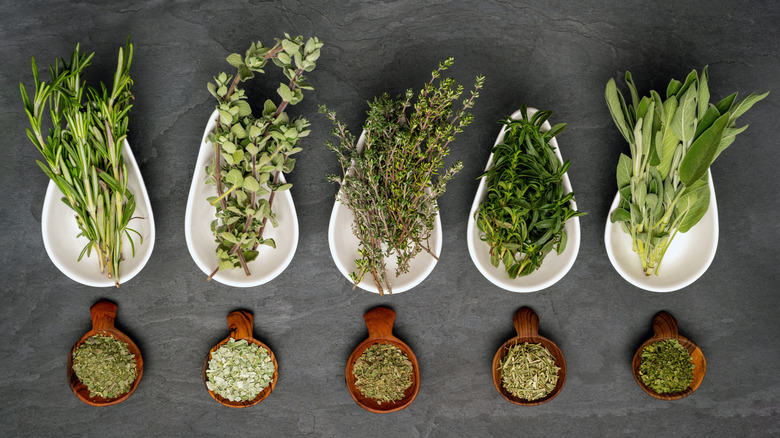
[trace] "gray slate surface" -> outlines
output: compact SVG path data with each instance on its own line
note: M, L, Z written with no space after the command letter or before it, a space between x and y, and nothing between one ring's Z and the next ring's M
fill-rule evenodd
M778 213L780 209L776 131L780 84L780 8L775 2L577 2L447 1L195 2L11 1L0 1L0 132L4 133L0 155L0 334L0 436L278 436L614 436L618 435L755 436L780 434L778 352ZM271 284L243 291L206 281L188 254L183 232L186 199L203 127L214 104L204 84L228 66L223 59L258 39L268 43L285 32L317 36L327 44L310 79L316 90L290 112L311 118L314 127L290 179L300 221L301 240L291 266ZM327 223L336 188L323 177L339 170L335 157L323 147L331 128L315 107L325 102L356 132L361 128L367 101L385 90L394 94L422 84L436 64L449 55L457 58L451 74L467 86L478 73L487 76L485 89L474 110L476 120L455 142L451 159L466 163L440 202L445 238L441 260L429 278L414 290L388 298L353 290L331 261L327 240ZM151 197L158 228L153 258L141 274L118 290L83 287L61 274L48 259L41 240L40 215L47 180L34 163L39 154L27 140L18 83L31 84L30 56L43 65L70 53L77 42L97 54L87 78L110 80L117 50L129 33L137 52L132 68L137 101L130 117L130 139ZM769 90L774 93L740 120L751 125L713 167L721 223L718 253L708 272L693 285L672 294L655 294L632 287L615 272L604 251L603 229L614 190L614 170L620 152L628 150L611 120L602 95L607 80L631 70L642 94L709 64L712 97ZM480 172L499 127L496 121L524 104L554 111L553 121L570 124L558 141L572 164L570 175L584 219L581 252L571 272L556 285L535 294L516 294L497 289L479 274L469 257L465 241L467 216ZM346 391L342 370L350 351L367 335L361 314L380 303L397 310L396 334L413 348L421 362L422 390L409 409L383 417L358 408ZM82 404L70 391L65 380L66 352L90 326L88 308L101 297L119 303L118 325L142 347L146 366L139 390L122 405L99 409ZM257 407L235 411L218 405L206 393L201 378L202 361L209 348L226 335L225 315L238 307L255 314L255 334L278 354L281 375L275 392ZM565 388L555 401L529 409L505 402L491 385L490 363L495 350L513 334L511 315L525 304L540 314L542 333L557 342L566 355L569 373ZM661 309L678 317L682 333L699 344L707 356L708 374L697 393L678 402L661 402L642 393L631 376L630 361L636 347L650 335L650 320ZM276 76L249 86L255 104L274 92Z

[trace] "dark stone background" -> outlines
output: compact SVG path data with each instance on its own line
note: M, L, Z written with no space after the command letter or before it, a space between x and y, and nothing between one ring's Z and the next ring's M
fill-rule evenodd
M412 1L359 2L139 1L0 1L0 133L0 211L0 335L0 436L234 436L241 434L268 436L597 436L626 435L747 436L780 434L778 352L778 167L780 159L776 137L780 91L780 9L775 1L614 2ZM188 254L183 233L186 200L203 127L214 103L205 86L212 76L230 67L223 61L230 52L243 52L254 39L268 43L285 32L319 37L326 45L310 80L316 89L290 112L310 118L314 125L290 179L300 221L300 243L291 265L273 282L247 291L207 282ZM454 144L450 162L460 158L466 165L440 200L445 238L441 260L429 278L414 290L388 298L353 290L330 260L326 228L336 188L323 176L338 171L336 159L324 146L330 127L316 106L325 103L358 132L369 100L384 90L394 94L422 84L439 61L450 55L457 59L450 73L468 87L477 73L486 75L485 89L474 110L475 120ZM39 155L27 139L18 83L31 84L30 56L42 66L70 53L77 42L97 53L87 79L110 81L117 50L129 34L136 50L132 70L137 100L130 116L130 140L151 197L157 224L157 239L151 261L137 277L119 289L83 287L64 276L49 261L41 240L40 215L47 179L34 164ZM607 80L631 70L642 95L709 64L710 88L714 100L734 92L773 91L739 121L752 125L713 166L721 222L718 254L706 274L691 286L670 294L649 293L629 285L609 264L603 241L604 222L615 190L614 173L619 153L628 149L611 120L602 95ZM554 111L553 122L569 123L560 140L581 211L583 236L578 260L564 280L539 293L519 294L499 290L482 277L470 260L465 242L467 217L480 173L498 129L497 120L524 104ZM401 412L380 417L358 407L347 393L342 372L349 353L366 335L362 313L381 303L397 310L396 334L413 348L421 363L422 387L416 402ZM66 353L90 326L88 308L101 297L119 303L118 325L142 348L146 369L138 391L128 401L110 408L92 408L72 395L65 380ZM281 373L275 392L257 407L235 411L219 405L205 391L200 373L205 353L226 334L225 315L238 307L255 312L255 334L277 352ZM491 383L490 363L495 350L513 334L511 315L525 304L540 314L542 334L556 341L566 355L569 375L563 392L549 404L524 409L502 400ZM634 351L651 334L650 319L662 309L678 317L682 333L701 345L708 362L707 376L697 393L678 402L663 402L645 395L634 382L629 365ZM273 94L279 78L271 75L248 86L254 104Z

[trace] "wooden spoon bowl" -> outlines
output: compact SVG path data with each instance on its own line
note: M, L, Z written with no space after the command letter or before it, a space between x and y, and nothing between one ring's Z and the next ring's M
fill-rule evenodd
M106 300L100 300L90 308L90 312L92 323L92 329L79 339L70 350L67 360L67 377L70 388L79 399L90 406L108 406L123 402L135 391L139 384L143 373L143 359L140 351L132 339L114 327L117 310L117 304ZM98 334L103 335L108 335L126 344L130 352L135 356L137 377L127 392L117 397L108 399L98 396L91 397L89 388L79 380L73 368L73 352L90 337Z
M274 372L270 384L266 387L252 400L236 401L232 401L217 394L210 390L206 387L207 391L216 401L225 406L236 408L241 408L255 405L267 398L274 389L278 380L278 364L275 356L271 349L261 342L253 338L253 318L252 314L244 310L238 310L230 313L227 318L230 335L220 342L211 349L204 360L203 371L204 386L208 380L207 373L208 363L213 353L223 345L227 344L232 337L236 341L244 339L263 348L268 351L271 360L274 366Z
M538 333L539 325L539 319L536 313L528 307L523 307L515 313L513 320L514 326L518 335L504 343L495 354L492 364L492 373L494 385L500 394L507 400L515 404L523 406L533 406L548 402L557 396L564 386L566 379L566 363L562 352L556 344ZM510 348L517 344L526 343L533 344L539 344L548 349L554 358L555 365L559 367L557 384L549 394L542 398L534 400L528 400L517 397L508 392L503 386L500 364Z
M368 338L359 344L352 352L348 359L345 371L345 377L349 393L358 405L367 410L374 413L386 413L395 412L405 408L413 402L419 392L420 384L419 362L410 347L392 334L392 329L396 314L392 309L380 306L372 309L365 313L364 318L369 334ZM376 344L390 344L398 348L407 356L413 367L412 384L404 393L403 398L394 402L383 402L379 404L376 400L364 396L355 385L356 380L353 374L353 367L358 358L370 347Z
M640 387L648 394L655 398L668 401L681 399L693 393L700 385L706 372L706 361L702 351L697 345L685 337L681 336L678 332L677 320L668 312L662 311L657 314L653 320L653 325L654 335L640 346L633 357L632 368L635 379ZM659 394L644 384L639 374L639 370L642 360L641 355L644 349L653 343L671 339L676 339L690 354L694 365L693 376L693 380L690 386L683 391L675 393L669 393Z

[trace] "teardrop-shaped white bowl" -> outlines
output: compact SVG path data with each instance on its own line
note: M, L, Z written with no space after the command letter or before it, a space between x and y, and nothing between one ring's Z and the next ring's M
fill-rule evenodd
M709 171L710 205L707 211L700 221L686 233L677 233L666 252L661 262L659 275L645 276L638 254L633 251L631 236L623 230L621 225L610 221L611 213L619 207L620 193L616 194L607 217L605 232L605 245L610 262L620 275L630 283L642 289L655 292L672 292L683 288L693 283L707 270L714 258L717 248L719 236L719 225L716 199L711 171Z
M352 231L354 216L351 209L336 199L330 218L328 236L331 255L338 269L351 284L350 274L357 269L355 261L360 258L358 252L359 240ZM399 276L394 275L397 265L395 255L385 259L388 280L390 281L393 294L404 292L420 284L432 272L438 260L423 250L410 263L409 271ZM429 240L430 248L437 258L441 255L442 241L442 228L440 216L438 213L435 219L433 232ZM357 286L364 290L375 293L380 293L371 274L367 273ZM361 151L365 141L365 130L361 135L356 146ZM350 173L354 169L349 169Z
M573 265L578 254L581 240L580 222L578 216L567 220L564 229L567 234L567 245L562 254L551 251L544 259L539 269L526 276L510 279L502 263L498 267L494 267L491 263L488 244L480 239L480 233L475 218L475 214L486 195L486 178L482 177L480 181L469 215L467 227L467 240L469 252L473 262L481 273L491 282L497 286L512 292L535 292L551 286L563 278ZM572 192L572 187L567 172L561 177L565 193ZM552 138L550 142L558 159L563 163L563 159L556 139ZM503 141L507 128L503 126L494 144L494 147ZM522 118L521 109L513 113L510 117L516 120ZM485 170L489 169L493 163L493 155L491 152ZM546 121L542 126L543 132L551 129L550 123ZM528 108L526 113L529 117L538 111L534 108ZM576 202L572 198L571 207L577 211Z
M210 275L218 266L216 254L217 243L211 230L211 222L215 219L216 207L210 205L206 198L217 195L215 186L204 184L207 178L205 167L213 162L215 156L213 143L207 140L208 134L216 129L219 114L216 109L211 115L205 129L189 193L185 216L185 237L190 254L197 265L206 276ZM258 247L259 254L255 260L247 264L251 275L247 276L242 268L220 271L212 279L227 285L237 287L253 287L269 282L281 274L291 261L297 248L299 233L297 214L290 191L276 192L272 209L276 213L279 226L274 228L269 221L264 232L263 238L273 238L276 244L276 249L263 244ZM282 173L279 181L286 182Z
M50 180L45 197L42 212L42 234L45 248L51 260L62 273L75 281L88 286L97 287L115 286L115 280L100 272L98 260L93 250L89 257L85 254L81 261L76 260L88 241L85 237L76 237L80 233L75 218L75 214L62 200L63 196L56 184ZM131 232L135 246L134 257L127 236L123 237L124 260L120 264L120 284L124 284L138 274L148 261L153 251L155 240L155 227L151 204L143 179L129 144L125 138L122 150L123 157L128 173L128 188L134 195L136 207L128 226L140 233L143 239L142 245L139 237Z

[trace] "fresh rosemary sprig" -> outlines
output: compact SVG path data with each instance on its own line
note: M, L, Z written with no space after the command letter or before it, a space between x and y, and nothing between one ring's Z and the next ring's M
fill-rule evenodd
M36 92L31 100L23 84L19 86L31 127L26 129L29 138L47 162L36 161L45 174L54 181L64 196L63 201L75 212L80 234L88 240L78 259L94 250L97 255L101 271L113 278L118 288L120 280L119 264L124 257L122 238L127 235L134 256L134 243L129 232L137 233L143 243L140 233L128 227L135 209L134 195L128 190L128 173L122 157L122 149L128 130L128 115L133 97L130 91L132 83L129 73L134 47L128 42L124 50L120 47L116 72L110 90L101 84L100 90L87 86L81 77L82 71L89 65L94 53L88 55L80 52L80 45L76 46L69 63L64 59L57 60L49 69L51 80L47 82L40 80L37 66L33 57L32 66ZM42 127L47 105L51 128L45 137Z
M299 146L301 139L310 134L306 118L290 119L285 110L288 105L295 105L303 99L302 90L314 90L301 73L314 70L323 43L312 37L304 43L302 35L292 38L286 34L284 39L277 39L274 47L264 47L261 42L253 43L244 56L234 53L227 57L227 62L238 69L235 77L221 72L208 87L209 91L218 101L219 118L215 132L209 133L208 140L214 144L215 161L206 167L207 183L216 186L217 195L208 198L209 203L216 206L216 218L211 225L217 244L218 267L208 276L209 281L220 270L242 267L247 275L251 275L247 263L258 258L257 247L262 244L277 247L273 239L264 239L263 234L268 221L275 227L279 225L272 207L276 193L288 189L293 185L280 182L280 174L292 171L296 160L289 157L302 150ZM270 99L266 100L260 117L254 118L243 89L238 88L238 83L254 77L254 73L262 73L269 59L282 70L288 81L281 83L277 91L282 101L277 107Z
M528 275L540 267L544 258L554 248L558 254L563 252L568 241L564 228L568 219L586 214L572 209L570 202L575 193L564 194L562 178L571 164L568 160L562 165L549 142L567 126L559 124L542 133L542 125L552 114L548 111L538 111L529 118L525 104L521 109L521 119L515 120L508 118L501 122L507 127L503 142L493 148L493 165L479 177L486 177L487 194L474 216L482 239L490 246L491 264L497 268L502 261L509 278Z
M449 154L449 144L459 132L472 121L472 115L466 111L472 107L485 78L477 76L471 96L463 101L459 109L453 105L463 92L463 87L450 78L441 78L441 73L455 62L450 58L440 64L419 93L415 103L413 90L407 90L404 97L392 98L385 93L370 103L364 128L366 141L359 151L354 137L337 119L335 113L323 106L319 108L334 124L333 134L339 139L339 144L327 143L328 148L336 153L342 169L342 175L329 175L327 180L341 184L337 199L351 209L355 217L353 231L360 241L359 252L361 258L355 261L357 270L350 275L355 286L361 282L366 273L370 273L380 293L393 291L386 273L385 257L397 256L396 276L408 272L410 261L423 250L436 258L428 244L438 210L436 199L444 193L447 183L463 166L458 162L440 175L444 157Z
M735 120L770 93L758 95L752 93L738 102L736 92L715 104L710 103L707 68L705 67L700 78L694 69L683 82L672 79L667 88L665 101L655 90L640 100L630 73L626 71L625 80L631 95L631 103L627 105L623 96L617 89L614 79L610 79L606 87L605 97L615 125L629 144L631 156L621 154L617 169L617 184L621 199L619 206L610 216L612 222L620 222L624 231L632 236L633 251L638 253L645 275L658 275L662 259L678 231L685 233L701 220L709 208L708 168L747 126L736 128Z

